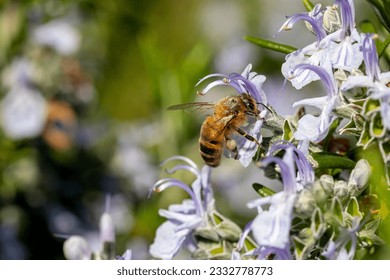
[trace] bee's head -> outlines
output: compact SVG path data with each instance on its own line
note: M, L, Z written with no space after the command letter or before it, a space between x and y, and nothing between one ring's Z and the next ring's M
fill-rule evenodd
M244 93L240 95L240 99L241 99L245 107L245 111L249 113L254 115L258 115L259 113L259 111L257 107L257 104L254 98L248 94L246 93Z

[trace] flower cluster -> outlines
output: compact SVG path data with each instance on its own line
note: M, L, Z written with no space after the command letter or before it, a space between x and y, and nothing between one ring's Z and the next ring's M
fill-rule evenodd
M168 219L157 230L154 242L150 247L150 252L153 257L164 259L172 259L184 247L188 248L194 257L201 259L225 259L230 258L234 242L236 242L241 234L241 230L238 226L215 210L213 192L209 181L210 175L210 167L206 166L200 170L193 161L185 157L177 156L169 159L164 163L174 160L182 161L186 164L179 164L166 172L173 173L179 170L185 170L191 172L196 176L196 180L192 183L191 187L179 180L173 178L163 179L157 182L153 187L153 192L160 192L170 187L176 186L186 191L192 199L185 199L180 205L171 205L168 210L160 210L158 214Z
M211 169L207 167L200 169L189 159L182 157L172 158L185 161L188 165L179 165L172 170L186 169L197 176L191 187L174 178L162 179L152 189L159 191L171 186L177 186L187 191L191 198L180 205L171 205L168 210L160 210L159 214L168 219L157 231L155 242L150 248L150 252L155 258L171 259L184 247L189 248L194 258L269 259L354 259L365 257L384 242L377 235L382 222L381 208L383 203L375 193L386 191L390 185L389 177L390 153L389 142L390 122L390 73L381 72L377 50L374 41L376 35L358 32L355 22L354 0L336 0L333 6L323 8L320 3L307 12L290 16L279 31L292 29L297 22L304 21L309 29L315 36L315 42L289 53L281 68L282 75L298 90L317 80L321 80L325 90L323 96L299 100L291 106L300 108L310 106L317 108L319 114L307 113L303 109L299 119L279 116L276 109L267 104L266 93L261 89L266 77L251 72L251 64L240 74L213 74L201 79L199 83L211 78L221 78L212 82L200 92L204 94L216 86L224 85L231 86L240 94L245 93L251 95L259 106L268 106L262 112L261 118L243 128L250 135L262 143L261 148L241 135L236 136L240 162L246 168L252 161L270 177L281 180L284 189L277 192L261 184L252 185L261 197L247 203L247 207L257 209L257 214L241 232L237 225L216 212L210 184ZM268 137L261 137L264 129L270 130ZM381 160L374 158L371 154L380 155Z

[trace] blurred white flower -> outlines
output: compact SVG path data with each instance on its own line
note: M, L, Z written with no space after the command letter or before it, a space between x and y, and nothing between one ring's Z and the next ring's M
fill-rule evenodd
M182 204L176 204L170 205L168 210L162 209L159 210L159 215L168 219L157 228L155 239L149 250L150 254L155 258L166 259L171 259L177 255L182 248L196 248L193 234L196 229L207 226L209 220L208 216L214 209L214 201L213 192L210 183L210 167L205 166L201 169L191 160L185 157L179 156L175 156L166 160L163 164L169 161L174 160L184 161L185 164L180 164L169 170L166 171L171 174L181 169L186 170L192 173L197 177L190 187L180 180L172 178L167 178L159 180L152 188L154 192L160 192L171 187L176 186L184 190L190 195L191 199L187 199L183 200Z
M19 57L14 59L13 59L12 63L7 67L5 69L2 73L2 82L4 86L8 88L12 88L18 85L20 86L27 85L29 81L33 80L34 72L34 65L27 59L23 57Z
M65 241L63 247L64 255L66 259L71 260L89 260L91 257L92 252L91 251L87 242L83 237L79 236L75 235L77 236L72 236Z
M38 136L43 130L46 118L46 102L41 93L25 86L17 86L10 90L2 101L0 107L0 115L2 128L7 136L14 140L34 137Z
M81 39L79 34L76 29L71 23L67 21L62 19L57 19L59 20L54 20L43 25L39 26L32 31L33 41L40 45L48 46L52 48L62 55L69 55L75 53L79 48Z

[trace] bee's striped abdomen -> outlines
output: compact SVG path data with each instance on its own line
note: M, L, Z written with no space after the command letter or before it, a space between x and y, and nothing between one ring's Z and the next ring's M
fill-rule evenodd
M220 162L222 154L224 141L224 137L223 130L219 131L215 126L210 125L210 123L214 123L212 118L208 117L202 126L199 140L199 144L200 154L203 159L208 166L214 167L218 166Z
M206 164L212 167L215 167L219 165L222 154L222 148L223 144L224 143L213 140L215 141L206 141L201 137L199 142L200 146L200 153L202 157Z

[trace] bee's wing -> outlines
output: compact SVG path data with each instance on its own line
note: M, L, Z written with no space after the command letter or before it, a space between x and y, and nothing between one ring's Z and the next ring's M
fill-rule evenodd
M194 103L189 103L173 105L168 107L167 109L170 110L183 110L187 112L195 112L193 111L201 112L212 109L215 107L215 103L207 102L192 102Z

